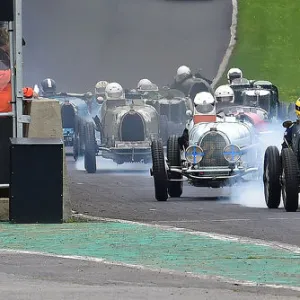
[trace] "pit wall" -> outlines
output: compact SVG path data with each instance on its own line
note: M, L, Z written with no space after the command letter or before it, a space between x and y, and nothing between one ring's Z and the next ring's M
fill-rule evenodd
M37 100L33 100L30 104L25 107L25 114L29 114L31 117L31 123L24 126L24 136L30 138L56 138L63 139L63 135L60 105L58 101L50 99L39 99ZM71 217L71 203L69 187L69 179L67 169L65 151L64 149L63 174L63 220L68 221ZM9 221L9 198L0 198L0 221ZM43 158L47 160L47 157Z

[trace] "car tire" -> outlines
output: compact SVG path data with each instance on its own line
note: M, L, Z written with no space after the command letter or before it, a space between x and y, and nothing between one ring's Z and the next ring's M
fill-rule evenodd
M159 201L166 201L168 198L168 180L167 175L164 158L164 152L162 142L159 140L153 140L151 144L152 162L153 166L152 169L152 173L154 178L155 196L156 200Z
M96 141L95 136L95 131L94 124L91 122L87 122L85 125L85 143L84 160L84 164L85 168L88 173L95 173L96 171L96 154L95 145Z
M298 162L296 157L293 151L289 147L282 150L282 193L284 207L287 212L293 212L297 211L298 207L298 188L299 184L298 175Z
M173 135L168 139L167 146L167 154L168 164L171 166L175 166L180 167L181 165L180 148L178 141L178 137L177 135ZM173 181L169 181L168 184L168 193L170 197L179 197L182 195L183 189L183 182L177 181L179 182ZM170 179L182 179L182 175L177 173L173 173L175 174L170 174Z
M281 192L280 177L282 168L281 167L281 163L279 151L276 146L270 146L265 150L264 161L264 171L263 175L264 189L265 201L268 208L272 209L276 209L279 207L281 199Z

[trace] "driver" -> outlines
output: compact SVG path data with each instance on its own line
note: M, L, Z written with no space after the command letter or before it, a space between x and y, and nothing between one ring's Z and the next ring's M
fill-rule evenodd
M97 97L104 97L105 95L105 89L108 84L108 81L100 81L96 83L95 88L95 96L97 100Z
M42 94L43 97L53 97L57 95L56 88L56 83L53 79L47 78L41 82Z
M98 104L102 104L104 100L105 96L105 89L106 87L109 83L106 81L100 81L96 83L95 88L95 99Z
M233 68L229 69L229 70L227 74L227 79L229 84L231 84L233 80L239 78L243 78L243 74L241 70L242 69L236 68Z
M105 98L108 100L116 100L125 99L125 93L122 87L119 83L113 82L107 85L105 89Z
M176 77L175 75L174 81L170 87L171 89L175 89L180 90L187 96L188 96L188 94L192 85L193 85L195 77L193 75L190 68L184 65L181 65L177 70Z
M145 78L140 80L139 81L137 85L137 88L136 88L138 91L142 89L143 87L152 85L152 82L148 79Z
M282 144L282 149L287 148L292 146L292 136L293 126L300 123L300 98L298 98L295 104L295 111L297 118L298 119L294 122L290 121L285 121L283 124L283 125L286 129L285 133L284 134L284 141Z
M218 87L215 92L215 98L218 103L221 103L230 104L234 103L235 98L233 89L228 85L222 85Z

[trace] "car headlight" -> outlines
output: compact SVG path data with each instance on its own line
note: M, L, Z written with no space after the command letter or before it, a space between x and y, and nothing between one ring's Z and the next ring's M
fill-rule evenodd
M230 144L225 147L223 151L224 158L230 163L234 163L238 161L240 159L241 155L241 149L236 145Z
M186 150L185 156L188 162L193 164L197 164L200 163L203 158L204 154L204 152L202 148L196 145L190 145Z

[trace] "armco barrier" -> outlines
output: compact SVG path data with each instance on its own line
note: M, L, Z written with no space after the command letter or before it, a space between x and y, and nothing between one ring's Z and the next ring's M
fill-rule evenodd
M35 100L32 100L25 110L30 114L31 120L29 124L24 125L24 137L33 138L58 138L63 139L62 123L61 118L60 105L58 101L50 99L39 99ZM66 159L64 154L64 170L63 201L64 205L63 210L63 217L64 221L68 220L71 216L71 204L68 180L68 176L66 164ZM4 221L8 221L8 200L6 199L0 198L0 220ZM9 160L5 162L5 166L8 165ZM9 145L9 140L7 140L7 145ZM47 160L47 157L43 158Z

